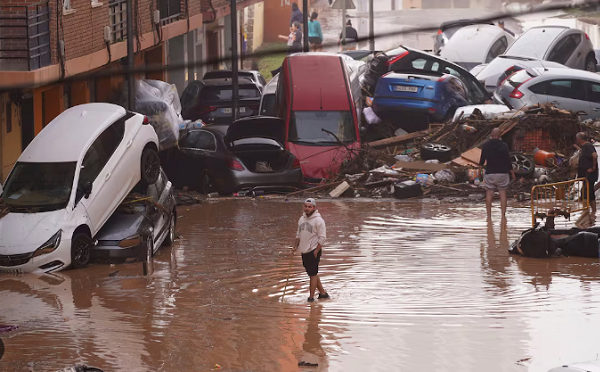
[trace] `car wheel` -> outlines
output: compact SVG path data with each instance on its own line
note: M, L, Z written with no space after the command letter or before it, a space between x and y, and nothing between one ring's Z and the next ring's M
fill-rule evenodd
M175 233L176 217L175 210L173 210L169 223L169 226L167 235L164 242L164 245L168 246L172 245L175 239Z
M585 66L585 70L592 72L596 72L596 61L594 57L590 55L586 59Z
M528 176L534 173L535 169L535 165L534 160L523 154L518 152L510 153L511 164L516 176L523 177Z
M147 148L143 150L141 160L141 178L144 183L148 185L154 184L158 180L160 172L160 159L157 152L151 148Z
M83 268L88 265L91 255L91 251L93 244L93 242L89 235L84 233L75 233L72 239L71 246L71 264L74 269L79 269Z
M448 146L440 144L432 143L425 143L421 148L421 152L420 152L422 160L437 160L441 163L446 163L452 160L451 152L452 154L452 149Z

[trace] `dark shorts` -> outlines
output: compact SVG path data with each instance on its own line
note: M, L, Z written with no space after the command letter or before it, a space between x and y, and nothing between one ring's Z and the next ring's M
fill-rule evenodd
M314 44L318 45L322 44L322 39L319 37L309 37L309 42L310 44Z
M308 275L309 276L314 276L318 274L318 269L320 261L322 250L322 248L318 253L316 258L313 251L309 252L305 254L302 254L302 261Z
M596 182L598 179L598 172L589 173L581 171L578 172L580 178L586 178L588 181L590 200L594 200L596 199L594 190L594 186ZM582 199L586 199L587 198L587 194L586 189L582 190Z

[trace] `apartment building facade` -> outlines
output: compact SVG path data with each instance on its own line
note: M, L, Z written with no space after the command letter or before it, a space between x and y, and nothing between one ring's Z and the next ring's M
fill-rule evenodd
M121 92L125 78L123 71L127 62L127 0L0 0L0 184L4 181L22 151L47 124L64 110L75 105L90 102L113 102ZM180 94L190 80L200 79L207 70L230 67L232 63L218 62L206 65L202 62L207 60L216 61L231 54L231 17L230 0L131 0L133 12L132 20L135 60L135 66L152 68L148 72L137 74L136 78L158 79L176 84ZM240 36L244 36L243 27L245 8L263 0L237 0ZM185 68L170 70L161 67L186 64ZM237 49L244 47L241 40Z

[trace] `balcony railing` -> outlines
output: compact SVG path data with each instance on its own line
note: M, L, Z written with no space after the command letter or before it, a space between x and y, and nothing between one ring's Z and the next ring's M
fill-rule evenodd
M109 0L109 17L111 30L112 40L113 44L114 42L125 41L127 34L126 30L127 26L126 8L127 0Z
M51 64L50 32L50 15L48 1L36 4L23 6L11 5L0 5L0 70L35 70Z
M160 10L161 23L164 25L172 22L178 19L182 16L181 8L181 4L180 0L158 0L159 12Z

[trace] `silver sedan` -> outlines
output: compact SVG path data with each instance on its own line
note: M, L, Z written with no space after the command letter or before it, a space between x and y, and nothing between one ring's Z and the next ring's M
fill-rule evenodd
M515 109L519 109L525 106L549 103L559 108L578 113L583 120L590 118L600 118L600 75L586 71L570 69L561 69L551 68L547 69L525 69L517 71L502 82L493 94L494 102L503 103Z

